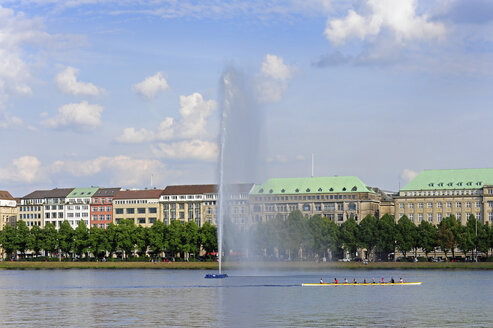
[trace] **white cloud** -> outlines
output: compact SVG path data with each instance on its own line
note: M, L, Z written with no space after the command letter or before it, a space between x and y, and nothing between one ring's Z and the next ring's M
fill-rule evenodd
M285 81L291 78L292 68L284 64L283 58L275 55L267 54L264 59L261 69L262 73L266 76L280 81Z
M186 139L205 137L208 135L207 128L207 120L216 108L217 106L216 102L212 100L205 101L200 93L193 93L192 95L186 96L180 96L180 110L181 118L178 124L179 137Z
M89 104L85 101L80 103L66 104L58 109L58 116L44 120L42 123L45 126L53 128L59 128L74 127L79 129L90 128L94 128L101 125L101 114L103 110L102 106L95 104Z
M267 54L261 66L261 74L256 78L255 85L255 90L260 101L264 103L280 101L284 92L287 87L287 83L291 78L296 69L285 64L282 57L270 54Z
M368 10L368 15L363 15L358 13L353 10L349 10L347 16L341 19L328 19L326 28L324 33L328 40L337 46L343 44L347 41L353 39L367 40L380 34L385 30L390 31L395 39L399 44L403 44L407 41L412 40L426 40L439 39L443 38L446 32L445 26L441 23L433 22L429 21L428 15L416 15L416 0L365 0Z
M415 178L418 174L419 173L415 171L410 169L404 169L400 175L401 179L407 182L408 182Z
M143 98L147 100L154 98L159 91L165 91L169 88L168 84L166 80L163 76L162 72L157 72L155 75L147 77L144 81L133 85L132 87L135 92Z
M111 184L122 186L137 186L146 185L152 173L156 178L156 182L160 181L159 177L164 177L163 173L167 167L160 161L151 159L140 159L122 155L119 156L103 156L83 161L58 161L52 164L50 170L54 173L68 173L73 176L78 177L90 177L99 174L104 174L108 176Z
M57 86L63 93L76 96L97 96L102 94L105 92L104 89L100 88L93 84L89 83L81 82L77 81L77 76L80 71L76 68L69 66L62 71L58 73L55 79Z
M21 126L23 122L22 121L19 117L9 115L8 113L0 111L0 128L8 128L16 126Z
M36 157L32 156L23 156L13 160L6 168L0 168L0 180L6 183L31 183L43 180L43 176L44 175L40 174L41 168L41 163Z
M209 161L216 161L219 153L219 150L217 144L213 142L205 141L195 139L197 140L184 141L173 143L161 143L156 147L152 147L153 154L159 158L176 159L187 159Z
M208 119L216 108L218 104L213 100L204 100L200 93L194 93L188 96L180 96L180 110L179 108L180 118L175 122L174 118L167 117L161 122L156 131L143 128L139 129L130 127L123 130L123 134L118 137L117 141L125 143L135 143L161 141L176 139L183 139L206 138L210 137L207 127Z

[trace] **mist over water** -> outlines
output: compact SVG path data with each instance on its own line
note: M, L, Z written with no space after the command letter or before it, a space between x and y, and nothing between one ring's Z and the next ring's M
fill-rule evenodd
M230 250L240 251L248 249L251 237L247 234L241 234L242 238L238 239L239 235L231 232L238 228L227 217L230 212L229 201L237 192L234 185L240 183L252 183L258 180L260 168L260 141L262 133L262 123L260 107L253 93L252 79L239 70L233 67L229 67L224 72L221 78L220 85L221 122L219 139L220 151L220 157L218 171L219 184L218 211L217 216L219 254L223 254L223 246L228 245L226 252Z

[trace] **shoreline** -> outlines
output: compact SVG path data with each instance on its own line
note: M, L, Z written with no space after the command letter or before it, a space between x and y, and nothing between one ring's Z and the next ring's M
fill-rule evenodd
M477 263L463 262L446 262L436 263L420 262L416 263L404 262L374 262L366 264L355 262L343 263L345 262L322 262L318 263L312 262L225 262L223 270L248 269L275 270L388 270L493 270L493 262L481 262ZM4 261L0 263L0 270L54 270L87 269L123 270L138 269L173 270L218 270L218 262L160 262L156 263L152 262L30 262L18 261L12 262Z

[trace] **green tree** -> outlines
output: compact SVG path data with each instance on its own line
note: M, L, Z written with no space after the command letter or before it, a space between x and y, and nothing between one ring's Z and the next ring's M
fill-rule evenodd
M121 258L127 258L132 255L132 253L135 248L135 240L134 235L136 230L136 226L133 220L128 219L124 220L121 220L116 227L116 237L118 248L124 252Z
M134 242L139 252L139 256L144 257L146 257L147 252L150 245L149 230L149 229L139 225L139 226L136 227L134 235Z
M311 238L312 243L310 247L313 253L318 257L324 257L325 253L328 248L328 230L329 220L318 215L314 215L309 219L308 223L312 240Z
M340 230L340 236L342 244L346 252L349 252L352 257L359 246L359 242L358 238L359 230L358 226L354 218L350 217L341 225Z
M165 244L167 252L169 252L170 256L172 257L174 261L178 253L182 253L184 248L183 242L184 226L183 222L176 220L172 220L168 228L168 237Z
M92 253L96 259L100 258L109 247L106 233L103 229L96 226L92 226L89 231L89 236L88 245Z
M438 238L438 242L440 247L447 257L448 250L452 252L452 258L455 258L455 251L457 239L457 236L459 232L459 225L454 215L450 215L442 220L439 224Z
M89 232L84 220L79 220L77 228L74 230L73 239L73 249L76 255L78 255L81 259L83 254L87 253L89 248Z
M378 227L377 248L380 253L380 258L387 260L390 253L395 253L396 228L395 220L393 216L389 214L385 214L378 221Z
M31 228L30 233L28 248L32 250L37 257L39 255L41 250L45 248L45 236L44 232L39 226L35 225Z
M184 233L185 240L184 241L185 243L184 252L188 254L188 253L192 253L195 258L197 253L199 249L199 228L195 222L191 221L185 224Z
M434 225L427 221L422 220L418 228L418 236L419 244L423 251L424 251L427 258L429 253L435 251L437 244L437 229Z
M44 240L44 244L43 248L52 255L53 254L57 252L58 252L58 233L55 227L52 223L48 222L47 222L43 230Z
M25 253L28 249L28 245L32 244L31 239L30 231L26 224L23 220L20 220L16 222L16 234L17 242L16 240L17 250L21 252L22 256L25 257Z
M149 231L149 246L156 257L159 253L160 253L164 251L165 244L165 240L167 233L167 227L163 222L159 221L155 221L153 225L151 227Z
M64 220L61 224L59 229L58 234L59 247L62 253L72 256L71 252L72 252L73 248L74 232L70 224L67 220Z
M118 248L117 227L114 223L110 223L106 229L104 230L105 238L107 242L108 247L107 249L110 258L117 252Z
M285 222L288 251L289 258L291 258L291 251L294 251L299 254L301 260L303 257L303 251L307 246L311 244L312 236L311 237L308 221L298 209L289 214Z
M478 232L477 247L478 251L485 253L487 257L488 255L489 249L492 248L493 244L492 240L491 228L487 221L484 225L479 222L478 223Z
M407 256L407 252L411 251L415 244L418 237L417 234L417 230L415 225L408 217L404 215L399 220L396 226L396 245L398 249L403 255L405 257Z
M207 254L210 254L217 251L218 244L217 243L217 232L216 227L212 225L208 222L205 222L203 226L199 229L200 240L203 248Z
M14 256L18 249L17 242L17 232L15 228L9 225L6 225L1 232L0 237L1 235L0 241L5 254L6 254L7 258L11 258Z
M358 239L360 246L367 249L367 256L368 260L371 260L371 253L372 255L375 247L376 247L378 240L378 221L375 217L369 214L360 222L358 229Z
M473 252L477 245L476 226L477 221L474 216L471 214L465 226L463 226L459 223L457 230L458 234L457 235L457 246L464 254L466 257L468 252L471 252L472 258L474 257Z

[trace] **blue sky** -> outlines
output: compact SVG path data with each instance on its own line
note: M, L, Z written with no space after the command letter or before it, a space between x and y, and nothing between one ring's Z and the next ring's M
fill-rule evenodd
M269 177L298 177L311 175L311 153L315 155L315 176L356 175L369 185L396 190L423 169L491 167L493 158L490 132L493 117L493 2L485 0L366 0L344 1L337 0L201 1L22 0L18 1L0 0L0 131L3 155L0 159L0 187L20 197L36 189L90 185L140 188L154 186L216 182L221 76L227 67L234 66L246 75L262 115L256 132L262 136L262 148L259 152L259 183Z

